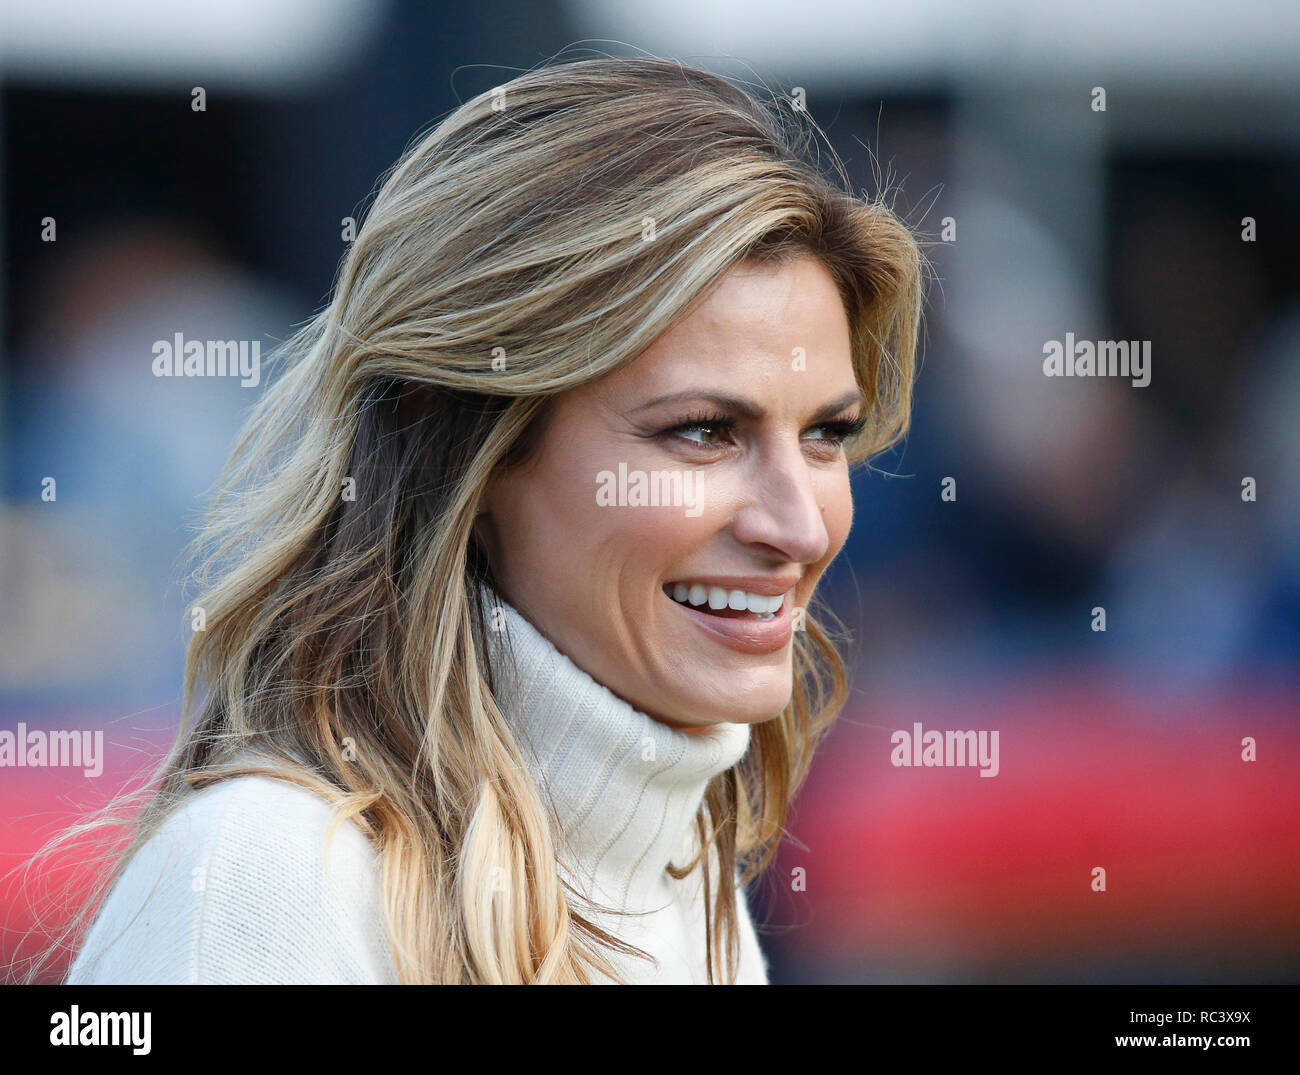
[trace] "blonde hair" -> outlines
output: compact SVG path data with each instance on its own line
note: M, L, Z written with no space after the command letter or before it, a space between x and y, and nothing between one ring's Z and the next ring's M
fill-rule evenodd
M848 315L856 374L869 402L867 429L848 448L854 464L898 440L908 426L925 262L915 238L883 201L854 197L840 163L837 183L810 161L816 124L780 101L765 103L726 79L667 59L606 57L543 65L461 105L415 143L388 173L340 269L331 303L283 347L279 368L238 438L197 551L204 626L188 643L181 728L170 754L154 776L124 852L96 893L101 897L136 851L197 788L250 773L274 776L313 790L362 827L377 847L390 940L403 983L585 983L619 976L612 953L645 955L587 920L557 874L553 820L494 697L479 582L492 580L471 528L488 476L527 457L549 399L631 362L737 262L812 253L832 272ZM739 957L735 874L747 883L771 863L790 803L847 692L843 660L813 611L794 640L794 697L780 717L757 725L743 762L712 780L696 821L701 855L675 873L704 872L709 981L734 981ZM110 810L64 835L74 837L126 819ZM260 764L236 760L251 748ZM720 877L710 879L710 846ZM339 495L351 478L356 498Z

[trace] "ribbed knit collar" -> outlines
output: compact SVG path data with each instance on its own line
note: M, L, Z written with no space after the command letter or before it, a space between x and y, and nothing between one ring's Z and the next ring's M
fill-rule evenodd
M698 735L675 730L633 707L578 667L512 606L490 595L486 607L500 606L502 631L491 630L490 656L499 703L542 790L554 806L562 832L559 852L563 869L589 898L625 911L642 911L661 904L667 865L684 865L694 841L694 820L711 779L738 763L749 746L750 725L723 722Z

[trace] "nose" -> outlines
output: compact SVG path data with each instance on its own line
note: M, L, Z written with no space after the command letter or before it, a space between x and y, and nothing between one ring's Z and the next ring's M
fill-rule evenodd
M766 546L786 561L810 564L820 561L828 551L830 540L825 522L822 501L829 490L817 488L831 480L830 474L818 474L810 467L799 448L781 451L779 458L767 454L754 468L751 481L752 494L733 516L731 530L737 540L749 546Z

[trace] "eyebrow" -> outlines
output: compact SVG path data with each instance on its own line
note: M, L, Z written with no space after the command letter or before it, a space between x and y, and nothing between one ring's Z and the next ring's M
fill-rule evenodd
M630 413L634 414L663 404L691 401L708 402L752 422L761 422L766 416L766 410L750 399L707 391L689 389L659 397L636 408ZM812 421L828 419L855 403L865 406L866 400L860 391L852 391L832 402L825 405L812 415Z

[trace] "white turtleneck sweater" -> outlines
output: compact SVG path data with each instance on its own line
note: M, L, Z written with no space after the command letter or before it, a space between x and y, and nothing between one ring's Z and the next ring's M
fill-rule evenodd
M226 780L194 794L131 859L97 916L68 975L68 984L395 984L397 977L383 923L377 854L370 840L353 821L339 826L326 852L333 808L315 794L284 781L250 775ZM492 662L500 703L536 779L558 814L561 873L586 896L637 915L594 915L599 925L653 956L656 963L615 954L612 958L626 980L635 983L705 984L705 913L699 868L679 882L665 868L686 863L697 844L693 822L711 778L738 763L749 745L750 725L724 722L699 735L677 731L635 709L586 674L509 605L502 604L506 629L493 640ZM741 888L737 890L742 984L766 984L767 970Z

